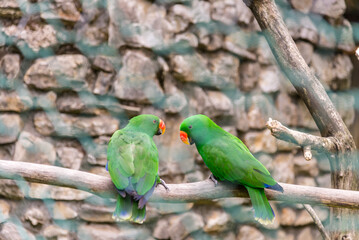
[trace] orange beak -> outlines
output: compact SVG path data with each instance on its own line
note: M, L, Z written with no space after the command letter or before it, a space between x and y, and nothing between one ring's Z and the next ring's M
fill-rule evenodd
M165 133L166 127L163 120L160 119L159 126L160 131L161 129L161 135L163 135Z
M180 138L182 141L184 143L188 145L190 145L187 133L183 131L180 131Z

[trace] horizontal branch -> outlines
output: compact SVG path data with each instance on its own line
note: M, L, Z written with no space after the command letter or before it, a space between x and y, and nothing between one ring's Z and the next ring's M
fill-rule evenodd
M0 178L12 179L16 180L60 186L73 188L89 192L105 198L115 198L117 194L116 190L110 178L81 171L53 166L22 162L0 160ZM359 209L359 192L343 190L322 188L280 183L284 190L284 194L267 188L265 191L268 199L289 202L307 204L319 204L336 207L353 208ZM150 201L165 202L195 202L197 201L231 197L241 197L248 198L248 194L244 187L236 185L224 183L219 183L216 188L211 180L192 183L174 184L168 184L170 191L168 192L161 186L157 187Z
M284 126L278 121L270 118L267 122L266 126L271 132L273 136L281 140L295 144L304 147L310 146L311 149L320 151L331 152L335 152L337 149L332 137L324 137L316 136L298 131L292 130Z

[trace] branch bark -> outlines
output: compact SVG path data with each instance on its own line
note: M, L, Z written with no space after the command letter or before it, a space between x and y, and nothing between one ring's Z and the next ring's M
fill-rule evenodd
M77 189L89 192L105 198L117 198L117 192L110 178L85 172L64 168L53 166L22 162L0 160L0 178L12 179L22 181L47 184ZM269 200L273 200L290 202L294 203L315 204L344 208L359 209L359 192L352 191L322 188L280 183L284 190L284 194L270 189L264 189ZM170 189L169 193L163 187L158 186L149 201L178 203L179 202L193 202L220 198L235 197L240 197L249 198L248 194L244 187L227 183L219 183L216 188L211 180L208 180L199 182L182 184L167 184Z
M322 236L323 240L330 240L330 238L323 225L321 221L317 215L312 207L308 204L303 204L304 207L311 216L313 219L313 220Z
M358 159L355 152L356 148L354 140L352 136L325 91L325 89L309 68L299 51L280 15L274 0L243 0L251 10L260 26L265 37L281 69L294 86L298 94L305 103L321 133L322 137L332 137L334 143L337 149L335 154L327 153L328 158L330 162L332 171L331 176L332 187L336 188L352 190L359 190ZM357 225L359 221L359 212L346 209L331 208L331 228L334 229L330 234L332 239L358 239L359 235Z
M281 140L293 143L304 148L305 147L309 146L313 149L318 151L331 152L335 152L337 149L332 137L327 137L329 138L316 136L298 131L292 130L284 126L278 121L270 118L267 122L266 126L271 132L273 136Z

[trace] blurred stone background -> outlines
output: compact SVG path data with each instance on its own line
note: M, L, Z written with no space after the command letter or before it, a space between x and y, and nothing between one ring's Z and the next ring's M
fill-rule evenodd
M155 138L160 154L160 176L168 183L196 182L206 179L210 173L193 147L183 144L179 137L179 125L185 117L198 113L206 114L227 130L241 138L278 181L311 186L330 187L330 167L327 159L315 152L313 161L305 162L300 149L272 137L265 124L269 116L292 128L320 135L308 111L289 82L281 73L256 21L248 8L239 0L157 0L153 1L141 0L30 0L0 0L0 159L54 165L109 176L105 170L107 141L115 130L126 125L129 118L142 113L153 113L164 119L167 127L165 135ZM147 221L142 225L114 222L111 217L115 205L113 200L103 199L82 191L59 187L9 180L0 180L0 239L56 239L60 240L81 239L105 240L112 239L184 239L269 240L273 239L308 240L321 238L311 218L300 204L271 202L277 217L273 225L264 227L254 221L250 201L246 199L221 199L207 202L182 204L150 203L148 209ZM352 86L359 86L358 62L352 53L359 41L359 24L351 21L358 21L358 12L353 8L346 14L346 3L342 0L277 0L278 5L290 32L304 58L323 84L345 122L352 130L358 144L359 132L354 120L358 99ZM324 224L328 224L328 208L314 207Z

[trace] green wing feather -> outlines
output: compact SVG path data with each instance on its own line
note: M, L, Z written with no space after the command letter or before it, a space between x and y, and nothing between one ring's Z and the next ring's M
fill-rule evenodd
M214 175L214 176L220 180L226 180L231 182L238 183L257 188L264 188L266 184L270 186L276 184L276 182L265 167L253 156L245 145L237 138L231 135L231 136L226 135L221 138L214 138L203 146L198 147L198 150L202 157L205 163Z
M150 190L154 183L158 172L158 153L157 148L153 140L146 134L138 132L133 132L118 130L112 136L108 146L108 169L112 180L118 189L122 190L129 186L129 178L131 179L131 183L134 185L135 189L139 195L143 195L149 190Z

